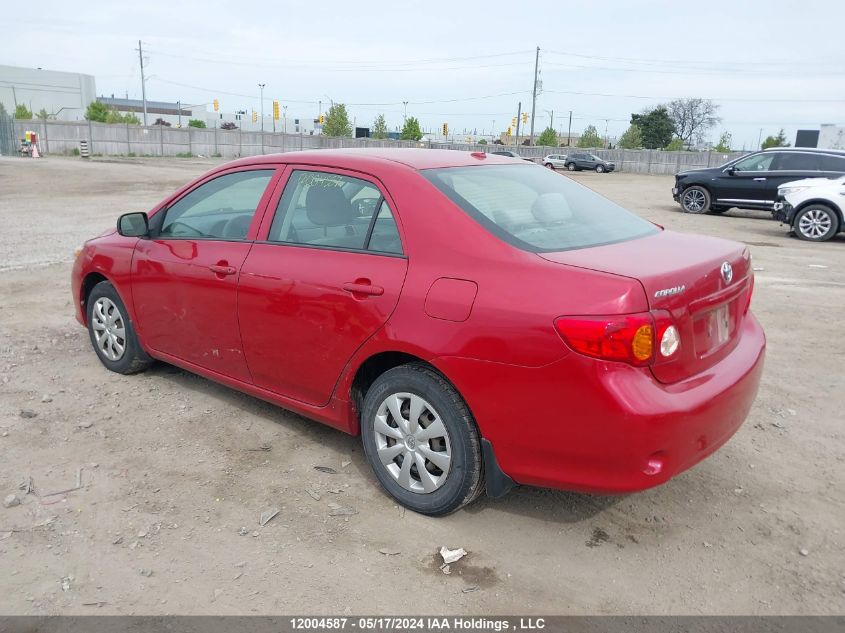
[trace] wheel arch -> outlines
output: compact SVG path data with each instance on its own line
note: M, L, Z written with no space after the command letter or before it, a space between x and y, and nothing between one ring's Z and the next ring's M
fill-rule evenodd
M85 275L80 286L80 295L78 299L82 307L82 313L85 325L87 326L88 317L87 308L88 299L94 287L98 284L104 281L111 282L105 275L98 271L91 271Z
M793 225L799 213L809 206L814 205L820 205L831 209L836 213L839 224L838 231L845 229L845 217L841 208L832 201L826 198L812 198L803 202L795 208L792 220Z

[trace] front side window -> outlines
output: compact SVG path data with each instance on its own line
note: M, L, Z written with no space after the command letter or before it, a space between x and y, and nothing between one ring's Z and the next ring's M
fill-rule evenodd
M395 220L380 191L373 183L362 179L326 172L296 170L291 174L279 203L268 237L268 241L296 244L397 253L402 252Z
M777 154L774 153L762 153L743 159L734 164L734 169L737 171L769 171L772 167L772 163Z
M534 252L544 252L576 249L629 240L657 233L655 226L585 187L545 169L527 165L461 167L424 170L423 175L451 200L488 230L512 245Z
M274 170L241 171L224 175L203 184L190 192L168 208L157 235L163 238L210 238L232 240L244 240L257 208Z

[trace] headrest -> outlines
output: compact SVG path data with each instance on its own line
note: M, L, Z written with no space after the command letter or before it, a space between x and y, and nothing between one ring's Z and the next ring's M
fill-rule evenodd
M544 224L551 224L568 220L573 216L568 202L563 194L555 192L542 194L535 200L531 208L532 215L540 222Z
M324 187L314 183L309 189L306 196L306 212L309 219L313 224L325 227L347 225L352 223L356 216L354 209L343 193L342 189L338 187Z

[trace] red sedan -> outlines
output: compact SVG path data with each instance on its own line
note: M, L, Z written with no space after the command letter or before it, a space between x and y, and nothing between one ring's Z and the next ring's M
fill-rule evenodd
M143 370L157 358L355 435L361 434L365 453L381 485L400 503L423 514L442 515L469 503L485 489L495 498L517 484L606 493L636 491L660 484L702 460L728 440L746 418L757 391L763 364L766 337L749 309L753 286L749 250L739 243L663 230L563 176L516 159L450 151L390 149L318 151L246 158L218 167L167 198L148 213L123 214L115 229L87 242L76 259L71 280L77 319L88 328L95 352L107 369L126 374Z

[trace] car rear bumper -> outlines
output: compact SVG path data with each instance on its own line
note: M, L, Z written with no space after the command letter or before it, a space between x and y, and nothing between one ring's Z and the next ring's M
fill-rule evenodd
M439 358L433 363L452 379L466 399L484 437L491 443L502 471L520 484L597 493L622 493L646 489L663 483L712 454L734 434L746 418L757 393L764 360L765 336L757 320L750 313L743 323L741 337L731 354L703 373L674 384L657 383L649 371L622 364L594 360L572 353L558 362L539 368L516 367L454 358Z

